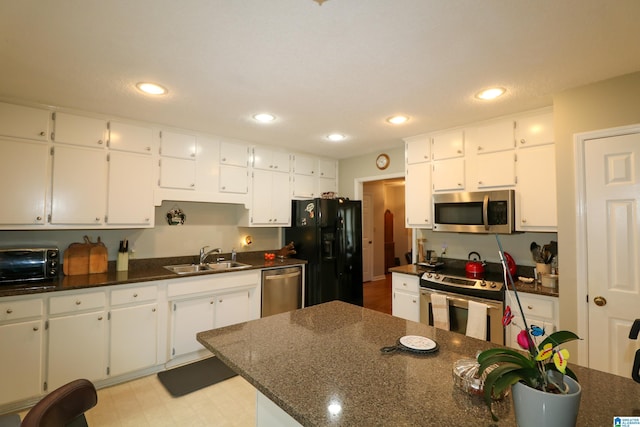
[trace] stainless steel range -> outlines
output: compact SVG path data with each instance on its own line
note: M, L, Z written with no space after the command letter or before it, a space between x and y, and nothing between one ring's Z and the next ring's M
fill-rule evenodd
M497 344L504 345L504 329L502 323L502 318L504 310L504 286L499 274L489 275L488 278L480 279L466 278L464 272L450 271L432 271L423 273L420 279L421 292L420 305L420 322L433 325L433 311L430 297L434 294L446 295L449 306L449 322L451 331L465 334L467 327L469 301L475 301L487 305L487 340Z

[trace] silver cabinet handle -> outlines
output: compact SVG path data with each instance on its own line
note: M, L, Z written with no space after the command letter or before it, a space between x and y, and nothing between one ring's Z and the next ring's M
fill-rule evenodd
M101 316L99 317L98 318L99 321L103 320L103 317Z
M100 145L104 144L104 141L103 140L99 140L98 139L97 144Z
M39 327L35 326L34 328L33 326L33 331L38 331L39 329Z
M6 313L9 314L13 313L13 310L9 308L9 309L6 310Z
M137 292L136 294L135 292L133 295L133 298L137 298L138 296Z
M81 304L81 300L76 300L75 303L76 305L80 305Z

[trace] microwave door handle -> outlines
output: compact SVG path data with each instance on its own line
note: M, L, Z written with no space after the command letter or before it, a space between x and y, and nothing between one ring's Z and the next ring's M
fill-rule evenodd
M483 222L485 230L489 231L488 205L489 207L489 195L485 195L484 197L483 204Z

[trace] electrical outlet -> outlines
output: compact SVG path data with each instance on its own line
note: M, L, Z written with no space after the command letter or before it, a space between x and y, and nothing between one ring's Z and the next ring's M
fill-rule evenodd
M443 242L441 246L442 250L442 255L445 255L447 250L448 245L447 244L446 242Z

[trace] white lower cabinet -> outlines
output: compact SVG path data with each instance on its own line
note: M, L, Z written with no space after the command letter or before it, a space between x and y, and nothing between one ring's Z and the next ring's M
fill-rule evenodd
M171 358L191 353L203 349L203 347L196 339L196 333L214 328L214 295L209 296L173 302L171 315L172 317L172 343Z
M151 367L158 363L157 352L159 333L157 290L155 285L114 290L111 294L111 309L109 317L110 322L109 375L115 376Z
M42 298L24 300L12 300L0 302L0 343L2 343L2 350L0 354L0 377L3 385L0 389L0 405L31 398L38 396L42 393L43 383L43 363L44 357L43 334L43 303Z
M398 317L417 322L419 322L420 311L419 296L419 277L412 275L393 272L392 275L392 315Z
M214 327L217 328L235 324L250 320L250 292L245 290L246 291L231 292L223 294L217 295L215 302Z
M546 337L557 330L559 313L558 302L558 298L549 296L519 292L518 294L523 311L529 328L534 325L544 329ZM509 305L514 316L511 323L507 328L506 335L506 344L510 347L517 349L521 349L517 342L517 336L524 327L524 322L513 291L508 291L508 296L505 305Z
M106 361L107 349L107 315L104 306L81 314L73 313L50 319L48 331L49 343L47 367L47 390L51 391L75 379L84 378L94 381L104 379L107 375L107 365Z

